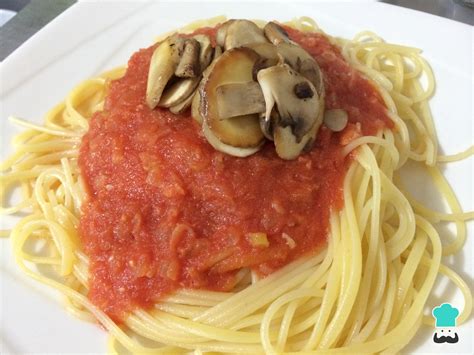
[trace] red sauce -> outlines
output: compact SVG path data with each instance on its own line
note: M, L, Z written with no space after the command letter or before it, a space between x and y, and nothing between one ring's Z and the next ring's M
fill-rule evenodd
M223 291L231 289L235 284L237 270L248 267L265 276L303 255L315 252L326 243L330 210L343 207L342 182L351 158L341 156L342 144L361 134L373 134L382 127L391 125L380 96L371 84L345 62L338 49L322 35L302 33L289 29L292 38L314 55L324 72L327 108L342 108L348 111L351 123L342 133L333 134L323 126L319 132L314 148L294 161L284 161L277 156L270 142L258 153L244 159L225 155L213 149L202 136L200 128L188 113L178 117L162 109L150 110L145 103L146 81L150 58L154 47L140 50L131 57L125 77L111 83L103 112L95 114L90 123L90 129L83 139L79 160L82 176L86 184L88 196L82 210L80 233L86 254L90 259L90 300L116 320L121 320L129 312L138 307L148 307L178 288L198 288ZM263 232L268 235L269 247L252 247L247 233ZM297 245L292 249L284 237L285 232Z

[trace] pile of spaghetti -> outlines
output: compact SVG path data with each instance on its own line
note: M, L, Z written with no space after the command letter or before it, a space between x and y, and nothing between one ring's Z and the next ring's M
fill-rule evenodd
M78 164L79 149L83 135L88 131L90 118L103 108L109 82L125 75L126 68L119 68L85 81L71 91L67 98L47 114L44 125L38 126L16 118L10 120L29 129L14 138L15 153L1 164L1 197L5 198L11 189L20 186L24 199L14 206L1 208L1 213L29 212L11 231L2 231L2 235L10 237L17 265L29 276L56 289L65 296L67 310L82 319L100 323L109 333L111 351L170 353L193 350L198 353L202 351L252 353L308 352L315 351L362 353L397 352L408 344L423 324L434 325L431 317L423 314L438 275L448 277L460 290L464 298L464 306L457 323L462 324L471 314L472 296L468 286L454 271L442 264L442 258L460 251L466 239L466 221L474 218L474 212L464 213L437 165L465 158L472 154L472 148L455 156L438 156L438 144L428 102L434 91L434 78L430 68L417 49L386 43L374 33L362 32L352 40L333 38L325 34L334 45L338 46L346 62L370 80L382 97L394 129L384 128L375 135L357 137L344 147L344 153L351 156L352 161L343 181L343 207L332 211L329 218L329 233L325 247L312 255L306 255L263 278L242 274L240 282L228 293L199 289L180 289L158 302L150 309L135 309L119 324L89 299L89 259L81 246L79 231L81 208L86 195ZM398 171L410 160L425 168L452 213L435 212L416 201L403 187ZM434 225L446 221L456 224L456 237L444 246ZM300 18L286 24L303 33L323 33L310 18ZM181 32L189 32L221 22L222 17L189 25ZM46 242L48 252L33 252L30 244ZM47 275L38 271L35 266L50 267L52 272ZM427 79L427 85L421 85L421 78Z

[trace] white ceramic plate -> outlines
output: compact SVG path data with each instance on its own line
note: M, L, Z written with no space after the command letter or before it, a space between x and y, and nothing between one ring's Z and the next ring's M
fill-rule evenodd
M138 49L150 45L155 36L184 25L194 20L224 14L230 17L288 20L303 15L313 17L325 31L333 35L350 37L362 30L373 30L388 41L422 48L433 68L437 79L437 91L431 105L443 151L447 153L459 152L473 143L472 105L473 91L472 66L472 27L431 15L373 2L279 3L216 2L172 3L150 4L131 2L79 2L66 11L19 48L1 64L1 85L0 89L1 109L1 159L11 152L10 139L19 129L10 125L6 120L9 115L16 115L40 123L44 113L63 98L75 84L104 70L126 62L132 53ZM58 303L57 295L18 272L13 261L8 240L1 240L0 245L0 289L1 293L0 314L0 353L88 353L106 352L106 334L98 326L82 322L66 314ZM458 328L460 343L437 345L432 342L432 329L427 329L419 332L406 351L422 353L433 352L472 353L473 319L469 323ZM465 210L473 210L473 159L449 165L444 172L454 187ZM473 274L473 223L469 227L469 240L462 253L445 261L472 284ZM448 283L439 282L431 302L435 305L447 301L462 309L462 299ZM419 197L431 196L422 178L415 176L412 186ZM15 219L2 217L0 229L11 226Z

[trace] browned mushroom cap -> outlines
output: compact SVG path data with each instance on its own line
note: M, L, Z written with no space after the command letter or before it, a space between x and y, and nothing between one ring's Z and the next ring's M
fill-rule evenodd
M175 76L183 78L195 78L201 74L200 58L200 44L195 38L190 38L185 40L184 50L178 65L175 71Z
M322 95L324 91L324 84L321 71L318 64L312 56L301 47L295 44L289 43L280 43L277 47L278 52L292 68L312 82L316 89L318 94Z
M146 99L147 105L152 109L158 105L164 89L169 80L173 75L179 62L184 46L184 39L175 36L171 36L164 41L154 50L150 63L147 82Z
M260 58L255 52L248 48L243 47L241 48L235 48L225 52L216 60L201 92L201 102L200 111L208 128L217 139L223 144L239 148L255 148L261 145L263 139L263 135L260 129L257 114L239 116L223 120L219 116L217 96L217 89L219 86L231 83L244 83L252 81L252 70L255 62Z
M228 27L226 33L224 44L224 49L227 50L234 48L240 47L250 43L263 43L267 42L262 30L256 24L251 21L245 20L234 20Z
M214 135L211 129L207 125L206 121L203 121L202 127L204 136L214 149L227 154L238 157L246 157L256 153L261 148L264 143L264 140L258 145L254 147L244 147L246 148L239 147L235 147L224 143Z
M314 135L321 123L322 117L320 114L321 104L320 98L315 88L309 80L290 68L287 64L275 66L262 70L258 73L257 77L265 98L266 108L266 114L265 121L270 121L272 112L276 104L278 112L278 119L272 122L273 135L277 153L282 159L294 159L300 154L310 139L314 138ZM314 129L315 123L318 127Z
M267 38L272 44L277 45L281 43L289 43L291 42L289 38L288 34L285 29L278 24L272 21L267 23L264 28L264 33Z

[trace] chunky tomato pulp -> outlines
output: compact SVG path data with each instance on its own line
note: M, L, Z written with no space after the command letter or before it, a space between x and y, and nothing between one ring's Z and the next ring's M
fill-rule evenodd
M205 140L198 125L188 113L177 116L164 109L149 110L144 101L149 63L154 47L138 51L131 57L125 77L111 82L104 109L93 116L88 133L84 136L80 152L79 164L87 189L87 198L83 206L80 224L80 234L85 251L90 260L89 299L116 320L121 320L129 312L138 307L148 307L179 288L195 288L224 291L232 289L237 281L237 272L243 268L250 268L262 276L267 275L305 254L314 253L326 243L330 210L342 208L342 183L350 158L341 155L342 145L361 134L372 134L382 127L390 126L381 97L370 83L344 61L338 48L330 44L327 38L318 34L305 34L289 29L292 38L314 55L321 67L325 78L327 107L347 109L351 123L342 133L334 134L323 126L319 131L314 149L293 161L284 161L277 156L273 145L269 143L258 153L247 158L236 158L216 151ZM253 246L250 237L252 233L267 233L268 245Z

